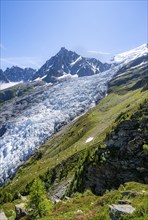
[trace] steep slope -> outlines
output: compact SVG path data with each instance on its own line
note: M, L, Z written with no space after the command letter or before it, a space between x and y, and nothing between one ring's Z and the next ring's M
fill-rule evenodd
M62 47L60 51L54 56L50 59L38 70L33 78L33 79L42 78L43 78L44 81L49 82L54 82L61 79L61 77L74 76L72 75L80 76L78 77L93 75L104 71L109 69L111 65L106 63L104 64L102 63L98 60L94 58L85 58L72 51L69 51L63 47Z
M50 141L49 144L44 146L49 146L49 155L50 160L57 161L54 159L59 153L61 151L60 155L65 155L64 148L72 153L66 155L69 156L74 153L77 148L82 149L89 145L93 142L94 143L100 142L101 138L100 134L107 129L108 129L118 115L127 108L128 110L133 111L137 105L139 103L147 97L147 91L142 92L141 94L140 90L135 90L136 88L131 91L127 85L127 89L125 94L125 83L122 84L122 88L117 86L115 90L113 82L116 78L111 81L109 85L111 92L104 100L100 102L98 106L94 112L91 110L89 114L85 116L85 114L77 123L73 122L71 129L69 129L68 135L67 139L65 135L59 136L59 141L57 136ZM144 70L139 70L139 78L134 83L136 84L139 79L144 76ZM89 136L94 138L92 142L86 142ZM121 80L124 76L119 76L117 80ZM2 140L5 141L5 136L2 136ZM74 112L74 108L72 105L72 112ZM35 108L33 108L33 113L35 112ZM131 88L134 86L130 83ZM124 90L124 93L119 90ZM80 80L81 84L82 84L82 79ZM45 119L47 122L47 115ZM33 99L32 95L30 98ZM69 149L73 148L72 151ZM83 99L85 100L85 95ZM32 112L29 112L29 116L30 114ZM62 158L64 157L60 156L62 160ZM91 89L94 90L94 87ZM89 99L92 101L92 98ZM96 81L96 79L92 81ZM130 81L132 82L132 78ZM129 83L127 80L127 84ZM86 96L88 96L87 92ZM80 99L82 98L80 95ZM68 107L68 111L70 110ZM17 118L17 122L19 122L18 120ZM58 88L61 89L61 87ZM22 124L25 125L25 123ZM17 131L18 134L18 128ZM86 85L86 80L85 83ZM89 92L90 94L90 89ZM65 88L65 84L64 85Z

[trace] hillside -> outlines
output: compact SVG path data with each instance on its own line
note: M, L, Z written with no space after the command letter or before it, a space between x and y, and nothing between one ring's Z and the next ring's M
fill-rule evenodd
M43 219L58 219L62 220L67 219L110 219L109 212L109 206L113 203L118 204L119 201L128 199L132 205L136 210L133 214L124 219L146 219L148 215L146 204L147 194L147 153L148 140L147 139L147 87L147 81L146 79L148 70L146 62L140 66L138 62L133 66L133 61L127 65L124 65L109 83L108 88L109 94L95 106L82 116L77 118L67 125L44 144L39 149L25 164L20 167L15 176L8 184L1 188L1 207L5 212L7 216L14 216L14 205L23 201L20 197L18 200L18 193L27 197L30 192L30 187L34 178L40 177L44 184L47 192L51 199L56 202L61 198L65 199L49 208L48 217Z

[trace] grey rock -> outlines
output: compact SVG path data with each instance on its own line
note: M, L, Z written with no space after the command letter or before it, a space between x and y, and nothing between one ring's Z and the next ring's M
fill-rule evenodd
M22 217L27 215L27 213L25 209L25 203L22 203L15 205L16 219L17 220L18 220Z
M118 220L121 215L130 214L132 214L135 210L135 208L130 205L125 204L123 205L117 205L113 204L109 206L110 210L110 218L113 220Z

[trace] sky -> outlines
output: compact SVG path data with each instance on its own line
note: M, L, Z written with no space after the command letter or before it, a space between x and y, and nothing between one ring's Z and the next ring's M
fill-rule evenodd
M148 9L147 0L123 0L86 1L80 0L70 1L63 1L25 0L1 0L0 3L1 20L0 27L0 68L4 70L8 67L15 65L22 67L31 67L37 69L43 65L50 57L55 55L63 46L69 50L74 51L83 56L90 57L94 57L104 62L114 55L137 47L147 42L148 35L147 25Z

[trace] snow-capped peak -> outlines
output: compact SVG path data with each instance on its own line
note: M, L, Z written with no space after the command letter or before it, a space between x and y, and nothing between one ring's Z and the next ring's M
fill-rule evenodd
M146 44L144 44L138 47L123 53L115 55L112 61L115 63L125 63L125 64L137 58L142 56L146 56L148 53L148 45Z

